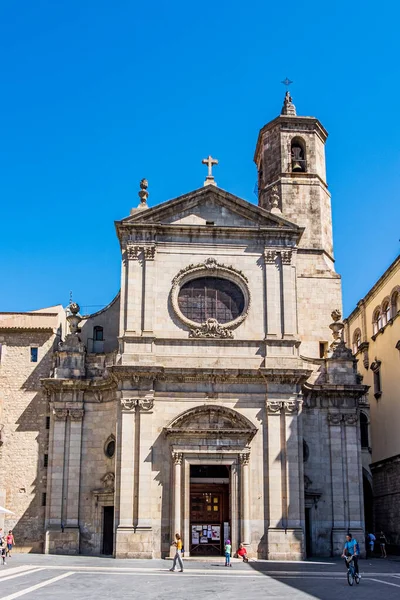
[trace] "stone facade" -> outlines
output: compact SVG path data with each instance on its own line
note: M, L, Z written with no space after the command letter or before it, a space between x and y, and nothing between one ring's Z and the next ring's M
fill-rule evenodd
M400 547L400 521L398 508L400 499L400 445L398 433L398 425L400 418L400 395L398 381L398 373L400 354L400 259L398 256L364 298L359 301L356 308L346 320L346 338L358 362L358 368L365 384L370 387L362 410L370 426L370 436L364 436L365 441L363 451L364 463L364 477L370 482L367 486L372 483L374 516L372 526L377 533L383 530L393 546Z
M255 158L261 178L259 207L218 188L211 173L214 158L205 160L211 166L204 187L149 209L147 180L140 182L140 205L115 225L121 248L121 292L110 305L95 315L80 317L78 305L71 304L66 315L70 331L56 348L54 371L42 377L51 416L45 523L45 552L98 554L111 552L117 557L162 557L168 555L175 532L182 532L186 553L219 553L224 537L231 537L234 548L242 541L252 557L299 560L307 554L325 556L339 553L348 527L362 538L363 510L359 417L359 403L367 388L359 383L354 359L341 338L341 282L333 267L330 204L325 181L324 143L327 135L316 119L297 117L285 100L286 112L261 130Z
M54 312L41 312L20 314L0 313L0 427L1 431L0 446L0 505L11 507L15 515L7 519L6 525L13 528L19 548L36 551L44 551L44 542L45 498L48 468L46 464L48 453L48 426L49 411L47 395L41 384L41 378L49 376L53 368L54 348L59 338L60 326L64 313L62 306L52 307ZM37 349L37 362L31 361L31 349ZM0 527L4 527L4 515L0 515Z

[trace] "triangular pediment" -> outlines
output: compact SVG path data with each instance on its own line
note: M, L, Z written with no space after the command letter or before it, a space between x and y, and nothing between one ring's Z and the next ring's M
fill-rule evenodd
M201 226L213 225L217 227L252 227L256 228L263 227L302 231L299 227L283 218L217 187L213 186L206 186L190 193L168 201L151 208L143 208L134 210L130 216L119 222L125 226L131 224L153 224Z

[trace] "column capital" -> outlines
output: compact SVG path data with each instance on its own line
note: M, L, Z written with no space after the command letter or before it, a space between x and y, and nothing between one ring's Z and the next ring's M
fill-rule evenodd
M152 261L155 259L156 251L156 245L154 244L150 244L152 245L147 245L143 248L145 260L148 261Z
M281 252L281 256L282 264L285 265L290 265L292 260L292 250L282 250Z
M286 415L291 415L296 414L299 410L302 403L298 399L290 400L267 400L267 408L268 414L274 415L272 414L279 415L283 409Z
M283 407L283 401L275 400L267 400L267 408L268 414L280 414L281 411Z
M120 401L122 410L126 412L132 412L134 411L136 407L138 402L138 398L121 398Z
M284 406L285 414L289 414L288 415L297 413L299 411L300 405L301 403L297 400L291 400L283 402Z
M149 412L154 406L154 398L150 396L145 397L137 399L137 405L138 405L141 412Z
M327 417L328 423L328 424L332 426L336 425L340 425L343 419L343 415L340 413L328 413Z
M53 415L55 420L59 421L66 420L68 413L68 409L66 408L57 407L53 407Z
M265 250L264 248L264 260L265 264L275 264L275 260L277 256L277 251L275 250L270 249L266 248Z
M357 413L341 413L328 413L327 418L329 425L338 425L342 424L352 426L358 424L359 417Z
M177 452L172 452L172 458L174 462L175 465L181 465L183 460L183 453Z
M138 260L142 250L142 247L136 244L128 243L126 247L126 255L129 261L130 260Z
M250 461L250 451L246 451L248 452L239 453L239 461L242 466L248 466Z
M359 418L357 414L356 413L353 413L349 414L344 414L343 417L344 423L347 425L356 425L358 422Z
M84 409L82 408L70 408L68 411L70 417L72 421L79 421L83 419L84 413Z

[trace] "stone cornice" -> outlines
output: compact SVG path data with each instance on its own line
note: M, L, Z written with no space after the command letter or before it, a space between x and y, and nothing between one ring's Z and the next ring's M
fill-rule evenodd
M305 400L308 398L314 398L322 396L332 399L341 399L351 398L355 400L362 398L367 393L369 386L359 384L349 385L316 384L304 383L303 389Z
M110 373L105 379L75 379L53 378L43 378L40 380L43 387L48 393L60 391L65 391L80 390L91 391L94 393L101 391L116 389L117 385L115 379Z
M167 368L160 366L146 366L141 367L132 365L116 365L110 368L116 380L120 381L124 381L128 379L136 381L145 380L179 382L238 383L266 383L270 382L283 383L301 384L305 382L311 374L312 370L300 369L269 369L265 368L257 369L215 369L189 368Z

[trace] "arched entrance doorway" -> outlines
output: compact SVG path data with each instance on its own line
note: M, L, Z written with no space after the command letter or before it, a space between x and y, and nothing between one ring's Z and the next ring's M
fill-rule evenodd
M373 515L373 494L371 481L371 477L367 471L363 467L363 482L364 504L364 512L365 526L366 532L373 532L374 528Z
M222 553L224 539L231 538L235 547L241 541L249 544L249 472L250 450L249 444L258 429L246 418L232 409L220 406L199 406L186 411L174 419L165 429L165 433L171 443L173 494L172 502L173 514L171 536L183 530L185 553L196 555L218 555Z

